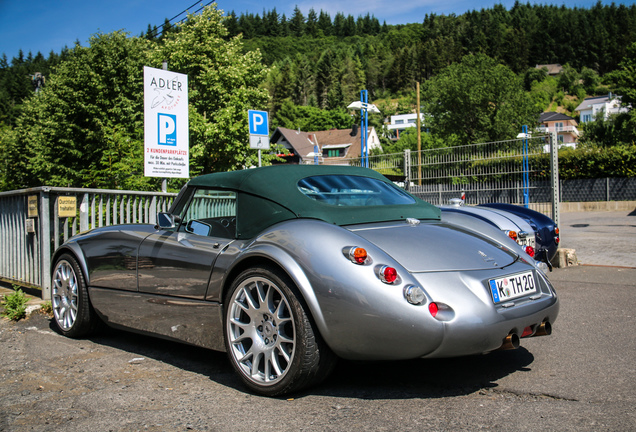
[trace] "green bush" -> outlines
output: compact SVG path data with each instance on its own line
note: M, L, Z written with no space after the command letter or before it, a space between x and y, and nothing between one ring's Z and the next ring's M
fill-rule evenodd
M636 144L629 145L618 145L611 147L581 146L577 149L565 148L559 150L559 176L561 180L602 178L610 177L615 178L636 177ZM470 172L474 182L495 180L500 181L520 180L520 173L509 169L512 164L521 167L522 161L521 155L514 157L504 157L496 159L478 160L470 162L460 162L454 165L450 164L426 166L422 169L427 172L427 177L437 179L431 183L444 183L448 181L444 173L449 171L458 172ZM536 181L549 180L551 175L549 153L544 153L530 157L530 181Z
M4 296L2 303L4 306L4 310L1 314L11 320L17 321L22 318L26 316L26 304L28 300L20 288L13 292L15 293L9 294Z
M561 179L599 178L612 177L636 177L636 145L621 145L610 147L588 147L573 149L563 149L559 151L559 175Z

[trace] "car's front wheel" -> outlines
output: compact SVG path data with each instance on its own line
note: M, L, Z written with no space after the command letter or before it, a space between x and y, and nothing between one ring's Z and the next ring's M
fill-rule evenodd
M63 254L55 263L51 286L51 302L55 321L60 331L68 337L81 337L90 334L96 327L99 320L90 303L86 283L84 277L75 258L69 254Z
M245 384L254 391L269 396L292 392L322 380L331 372L335 363L335 356L322 340L306 311L296 288L288 277L278 270L268 267L257 267L245 271L236 278L226 298L225 307L225 333L226 348L232 364Z

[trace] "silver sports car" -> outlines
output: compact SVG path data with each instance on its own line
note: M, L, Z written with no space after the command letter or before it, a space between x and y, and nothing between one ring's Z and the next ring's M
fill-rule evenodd
M371 169L346 167L282 165L233 172L209 174L191 180L182 190L168 213L159 213L157 225L123 225L100 228L75 236L59 248L53 257L52 300L55 320L62 333L74 338L88 335L101 321L107 325L224 351L247 388L269 396L292 392L325 379L338 359L381 360L462 356L518 346L520 338L549 334L560 305L548 278L518 246L494 227L476 232L457 223L441 222L439 209L408 194Z

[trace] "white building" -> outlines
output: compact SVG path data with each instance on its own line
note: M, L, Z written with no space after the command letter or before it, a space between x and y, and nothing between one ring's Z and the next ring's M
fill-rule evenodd
M604 120L608 119L609 115L623 113L629 111L629 107L621 106L621 97L610 93L609 95L605 96L586 98L576 109L580 115L580 123L586 123L595 120L601 116Z
M392 138L399 139L400 133L408 128L412 127L416 127L417 119L417 114L413 113L408 114L404 114L396 115L390 117L390 124L386 126L390 133ZM420 118L421 124L423 124L424 118L424 114L420 113Z

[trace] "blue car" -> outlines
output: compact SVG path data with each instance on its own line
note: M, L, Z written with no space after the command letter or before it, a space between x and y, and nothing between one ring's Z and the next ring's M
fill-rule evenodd
M516 215L526 220L531 226L535 232L536 238L536 258L546 261L550 265L550 263L556 255L560 240L559 233L559 228L553 220L540 212L517 205L501 203L480 204L479 207L485 207L505 211Z

